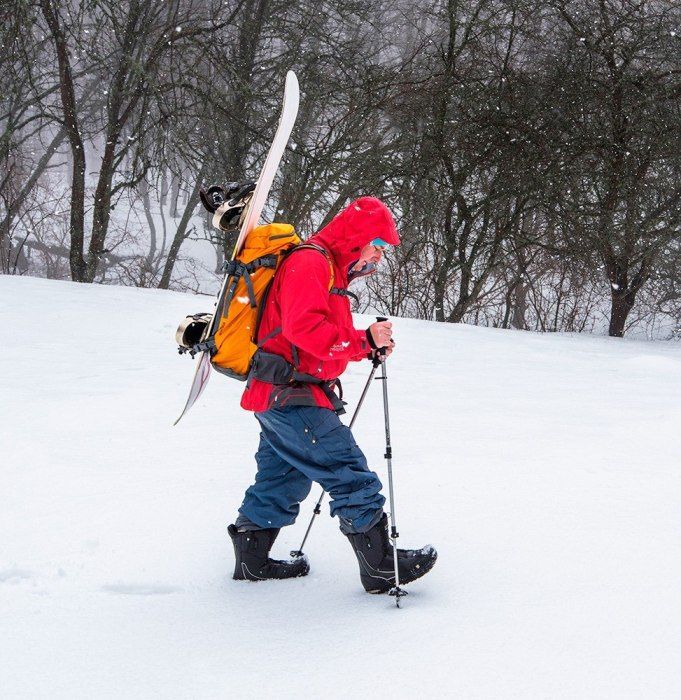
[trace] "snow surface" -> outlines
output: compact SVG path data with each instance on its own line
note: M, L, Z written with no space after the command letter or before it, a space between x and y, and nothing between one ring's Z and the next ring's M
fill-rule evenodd
M436 545L440 558L432 572L412 586L399 611L391 598L364 594L351 549L324 510L306 547L313 569L306 579L256 584L231 581L233 554L225 531L253 474L257 421L237 406L241 385L214 374L204 396L176 429L171 426L185 402L193 371L192 361L174 353L176 323L187 313L211 309L211 299L170 292L0 276L3 360L0 366L0 494L0 698L287 698L291 697L618 698L677 698L681 693L681 471L679 463L681 344L568 335L544 335L395 319L397 349L390 361L389 377L398 521L402 546ZM369 395L355 431L373 466L385 477L381 395L378 382ZM318 491L315 487L296 526L283 530L273 552L281 557L298 545ZM371 368L363 362L350 368L344 385L352 407Z

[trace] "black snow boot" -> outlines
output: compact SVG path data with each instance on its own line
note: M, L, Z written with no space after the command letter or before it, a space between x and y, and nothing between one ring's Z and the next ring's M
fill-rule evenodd
M380 521L365 533L349 534L347 536L355 552L359 565L361 582L368 593L385 593L395 586L393 547L388 535L388 519L385 512ZM434 565L437 558L437 552L432 546L428 545L421 549L415 550L398 549L398 567L400 584L409 583L426 574Z
M234 579L256 581L271 579L283 579L308 575L309 566L308 559L304 556L291 560L284 561L269 559L269 552L279 532L279 529L267 529L240 531L233 525L229 525L228 532L234 545L235 561Z

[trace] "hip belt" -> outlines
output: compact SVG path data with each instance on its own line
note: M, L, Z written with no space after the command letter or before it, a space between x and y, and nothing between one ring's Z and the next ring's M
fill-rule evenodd
M345 403L342 399L342 387L339 379L323 380L308 374L298 371L293 364L289 362L282 356L258 349L253 356L248 379L254 378L278 386L293 386L301 384L310 384L319 386L331 403L334 411L339 415L345 413L344 407ZM336 394L334 390L337 385L340 395Z

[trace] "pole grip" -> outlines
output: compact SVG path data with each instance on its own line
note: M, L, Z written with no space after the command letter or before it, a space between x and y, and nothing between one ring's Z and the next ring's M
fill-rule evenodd
M377 349L377 353L380 355L384 355L386 354L386 350L385 346ZM388 317L378 316L376 318L377 322L383 322L388 320Z

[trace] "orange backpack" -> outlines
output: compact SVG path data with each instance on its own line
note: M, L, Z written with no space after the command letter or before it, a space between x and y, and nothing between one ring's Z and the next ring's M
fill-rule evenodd
M226 265L226 273L230 278L225 288L224 298L218 301L216 312L220 317L214 336L214 351L210 361L216 370L229 376L243 380L247 377L253 355L257 349L256 333L262 306L261 302L286 252L302 242L290 224L274 224L256 227L248 236L238 256Z
M192 356L199 352L210 351L212 367L223 374L243 381L247 379L254 353L257 349L257 334L261 315L268 290L280 265L287 255L299 248L313 248L324 254L328 261L331 269L330 291L333 292L334 275L332 262L324 249L315 245L302 243L290 224L273 223L257 227L248 235L238 256L225 264L225 272L228 277L223 293L218 300L215 313L219 320L214 324L212 314L199 314L188 316L178 329L176 337L180 346L180 353L189 352ZM214 325L216 330L210 335L210 330Z

